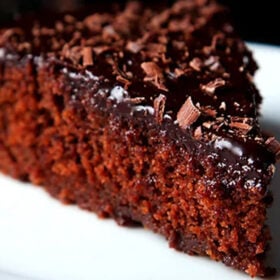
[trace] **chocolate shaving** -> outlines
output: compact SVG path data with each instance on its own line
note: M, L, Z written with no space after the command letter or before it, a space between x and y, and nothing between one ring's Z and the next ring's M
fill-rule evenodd
M204 61L204 66L209 67L213 66L214 64L219 63L219 57L217 56L211 56Z
M55 29L43 27L40 29L40 35L47 36L54 36L55 34Z
M219 57L217 56L211 56L204 61L204 66L209 68L207 69L211 70L209 71L217 72L223 75L224 77L225 71L225 70L223 66L221 64L219 60Z
M219 109L224 110L226 110L226 104L224 101L222 103L221 101L221 105L220 103Z
M112 25L108 25L104 27L102 33L103 38L106 40L114 39L117 40L120 38L118 33L115 30Z
M200 58L196 57L194 58L189 62L189 66L194 69L194 70L198 72L202 70L201 69L203 65L203 64Z
M181 76L185 74L185 71L181 69L177 68L175 68L174 73L177 79L178 78Z
M13 36L18 35L22 35L24 31L19 28L10 28L12 29L8 29L1 34L0 39L0 44L2 44L6 41L8 40Z
M153 19L152 19L150 24L152 29L159 29L161 25L165 22L167 22L167 21L170 16L170 11L168 10L162 10L164 11L159 14L153 17Z
M98 33L101 32L102 28L102 26L105 26L106 24L106 23L110 22L110 15L106 14L100 14L96 13L94 14L89 16L85 18L83 22L84 24L90 31Z
M203 126L204 127L208 129L209 129L213 126L213 122L207 121L209 122L205 122L202 124Z
M68 43L70 47L71 47L78 44L78 42L82 37L82 36L81 32L77 31L75 33L74 31L72 38L69 42L70 43Z
M213 36L210 48L213 50L216 50L218 46L219 46L223 45L225 37L226 36L222 33L220 32L218 33Z
M21 51L25 51L23 50L27 51L30 51L31 49L31 44L27 42L25 42L18 45L18 50Z
M62 50L61 55L64 58L70 59L73 63L73 64L77 65L79 64L81 59L83 55L82 47L78 46L77 46L70 48L68 44L65 44Z
M147 52L147 56L152 59L156 57L161 57L163 53L164 55L166 52L166 45L157 43L150 43L146 45Z
M266 140L265 145L267 146L268 150L275 154L277 162L278 161L280 160L280 145L279 141L276 140L275 137L270 137Z
M169 38L167 38L164 34L158 37L158 42L162 44L166 44L164 45L168 44L169 40Z
M144 71L146 75L144 79L144 81L147 81L152 83L158 88L164 91L168 91L168 90L164 84L164 77L162 72L159 66L154 62L143 62L141 65L141 67Z
M160 124L162 123L163 119L164 109L165 111L166 96L162 94L160 94L156 99L155 97L154 104L155 114L156 122Z
M210 107L201 107L201 111L205 114L212 117L216 117L217 115L217 111L214 109Z
M76 29L81 31L82 30L84 29L84 23L79 21L75 23L75 27Z
M131 85L131 81L126 77L122 75L118 74L117 73L116 79L117 81L123 84L124 84L124 88L127 89L129 89L127 88Z
M225 123L223 122L219 123L215 123L213 126L213 129L216 131L218 131L223 127L225 126Z
M218 78L210 82L205 85L200 85L201 90L206 93L206 94L210 96L214 95L215 92L217 88L224 86L226 84L225 80L221 79L222 78Z
M186 43L184 41L180 41L172 40L172 43L173 47L174 47L178 50L183 51L181 50L187 49Z
M69 24L72 24L76 22L76 18L71 15L68 14L64 16L64 21Z
M57 39L56 37L52 37L51 42L51 48L53 51L57 51L57 50L61 49L61 48L63 44L58 40Z
M243 131L246 135L252 128L252 126L248 124L244 123L237 122L233 122L228 125L232 128L236 128Z
M252 124L253 120L253 119L248 117L232 116L230 119L231 122L241 122L245 123Z
M200 115L201 114L199 110L193 103L191 97L188 97L188 98L185 103L184 103L180 109L177 114L177 120L181 128L186 129L186 128L191 126L192 124L196 122Z
M230 74L226 72L223 72L222 74L223 78L227 79L230 78Z
M162 63L166 65L171 63L172 61L172 60L169 56L168 58L166 53L161 53L160 60L161 58ZM165 70L168 70L170 73L170 70L168 66L167 66Z
M111 49L109 48L111 47L104 45L102 46L97 46L93 48L94 52L98 55L99 55Z
M84 67L93 65L93 63L92 48L90 47L84 47L83 50L83 65Z
M131 85L131 80L133 77L133 76L132 72L126 72L126 65L123 65L124 70L120 69L120 68L116 62L112 58L108 58L107 61L108 63L112 65L113 70L113 74L117 75L116 76L116 80L124 84L126 89Z
M162 74L161 71L161 70L158 65L153 62L143 62L141 65L141 67L144 71L146 73L147 77L151 77L158 76Z
M64 30L64 26L62 22L61 21L57 21L55 24L55 27L56 31L62 33Z
M231 117L230 124L229 122L229 127L238 129L239 130L243 133L246 134L253 128L251 124L252 123L252 119L250 118L235 117Z
M145 97L137 97L133 98L125 98L124 101L129 103L132 104L140 104L145 101Z
M142 45L136 42L130 41L129 41L126 46L126 49L131 52L133 53L137 53L142 49Z
M201 139L202 135L202 130L201 126L199 126L195 129L194 134L194 138L198 140Z

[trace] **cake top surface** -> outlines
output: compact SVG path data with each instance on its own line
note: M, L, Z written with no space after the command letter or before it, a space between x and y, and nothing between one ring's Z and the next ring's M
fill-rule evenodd
M257 68L251 53L235 32L228 18L228 11L211 0L181 0L169 7L160 7L156 9L145 7L138 2L130 2L124 6L112 6L110 12L93 10L85 16L81 13L60 15L54 23L47 19L41 20L26 19L12 28L3 28L0 32L0 57L7 59L14 57L21 59L25 57L37 58L38 63L52 61L63 66L63 71L73 78L85 77L99 83L99 94L101 90L117 103L130 103L137 109L153 115L157 123L172 122L183 130L189 131L198 141L211 142L219 149L226 148L241 157L244 153L253 154L257 151L259 157L268 163L274 161L274 154L279 158L280 150L278 142L272 137L265 137L260 131L258 120L258 109L261 99L252 78Z

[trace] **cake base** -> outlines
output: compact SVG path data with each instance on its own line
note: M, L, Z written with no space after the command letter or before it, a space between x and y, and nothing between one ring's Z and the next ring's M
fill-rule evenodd
M269 235L268 230L263 225L267 208L263 201L263 196L258 192L252 193L244 192L241 185L230 192L223 188L210 190L213 186L205 185L204 176L212 177L216 167L204 158L194 157L168 134L168 123L163 135L162 128L148 119L130 119L111 113L103 112L95 108L86 106L79 99L72 103L67 100L71 92L68 88L68 77L63 74L59 77L54 77L52 71L40 69L36 78L31 70L28 80L24 81L17 76L26 74L26 67L22 69L7 71L7 75L16 75L18 84L10 77L13 82L6 82L0 89L2 109L0 114L2 127L0 136L1 150L0 169L11 176L43 186L53 196L66 203L75 203L82 208L95 212L101 217L113 217L120 225L129 225L140 224L166 237L171 247L190 254L207 255L228 265L244 271L253 276L258 275L264 276L268 273L263 264L264 253ZM39 88L32 88L37 77ZM178 128L178 135L184 133ZM58 80L61 87L58 92ZM27 70L31 67L27 62ZM63 98L60 92L64 92Z

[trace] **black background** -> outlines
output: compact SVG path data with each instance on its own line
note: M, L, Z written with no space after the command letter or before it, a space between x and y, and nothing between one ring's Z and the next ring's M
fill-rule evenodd
M225 4L231 8L231 11L235 25L239 32L246 40L264 42L272 44L276 44L280 45L280 15L279 10L277 6L279 6L279 1L275 0L268 0L264 1L258 0L253 1L249 0L220 0L219 2Z
M269 0L263 1L257 0L253 1L249 0L217 0L221 3L230 7L233 20L238 31L245 40L280 45L280 16L277 7L277 0ZM86 3L98 2L94 0L81 0L83 1L75 0L0 0L0 23L12 18L13 15L32 10L38 10L46 7L54 9L70 9L77 5L82 5ZM156 2L156 0L151 0L148 2ZM163 1L157 0L160 4ZM108 0L102 0L102 2L106 1L109 2ZM172 1L166 0L172 3Z

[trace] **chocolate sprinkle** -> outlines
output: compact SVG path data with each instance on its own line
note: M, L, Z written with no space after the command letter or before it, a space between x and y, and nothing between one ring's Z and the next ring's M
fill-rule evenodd
M230 127L235 128L236 128L243 131L246 135L252 128L252 126L245 123L233 122L229 124Z
M141 67L144 71L146 75L144 79L144 81L147 81L152 83L158 88L162 90L167 91L167 89L164 84L164 77L161 68L154 62L143 62L142 64L141 62Z
M196 57L192 59L189 64L191 68L192 68L196 71L198 72L202 70L201 69L203 64L200 58Z
M194 138L198 140L200 140L202 136L202 130L201 126L199 126L195 129L194 134Z
M252 119L244 117L245 118L239 117L231 117L231 120L229 125L231 128L235 128L239 130L244 134L246 134L253 128L251 124L252 123Z
M223 100L223 103L222 101L219 107L220 110L224 110L225 112L226 108L226 104Z
M83 66L89 66L93 65L92 49L91 47L84 47L83 52Z
M214 109L210 107L202 107L200 108L203 113L214 118L217 116L217 111Z
M156 120L158 124L162 123L163 119L164 109L165 111L166 96L162 94L160 94L154 101L155 117Z
M125 98L124 101L129 103L132 104L140 104L145 101L145 97L137 97L133 98Z
M139 43L135 42L129 41L126 46L126 49L131 52L136 54L137 53L142 49L142 47Z
M199 117L201 113L199 109L193 104L191 97L188 97L188 98L185 102L180 109L177 114L177 120L181 128L186 129L186 128L191 126L192 124L196 122L196 121Z
M215 92L217 88L224 86L226 84L225 80L222 79L222 78L218 78L204 85L202 85L200 86L201 90L205 92L206 94L211 96L214 95Z

